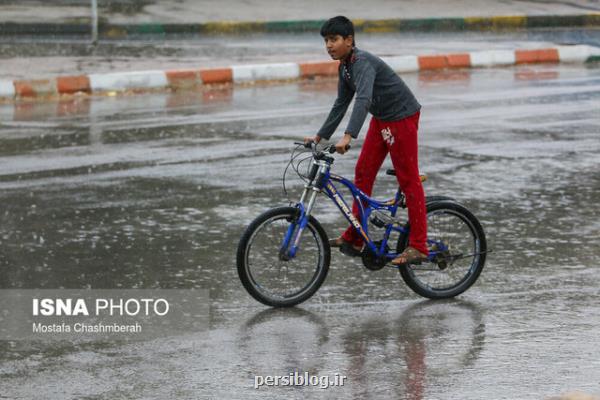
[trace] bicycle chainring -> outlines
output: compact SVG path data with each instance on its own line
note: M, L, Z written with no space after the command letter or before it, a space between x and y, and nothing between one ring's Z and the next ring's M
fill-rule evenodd
M365 247L365 248L361 255L362 260L363 264L366 268L370 270L375 271L382 269L387 263L387 259L384 257L378 257L370 251L369 247ZM378 242L373 242L378 249L381 245L381 241L376 241ZM390 248L386 245L385 249L385 253L389 252Z

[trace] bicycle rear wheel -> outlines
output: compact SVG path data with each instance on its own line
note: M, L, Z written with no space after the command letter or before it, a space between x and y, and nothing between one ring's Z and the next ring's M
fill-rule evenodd
M485 264L487 245L483 228L475 216L465 207L458 203L450 201L438 201L427 204L427 223L428 247L435 256L430 262L425 262L420 265L410 265L402 266L399 270L404 281L413 291L422 296L433 299L440 299L453 297L462 293L475 283ZM399 238L397 249L399 253L405 249L408 244L408 231Z
M294 257L286 261L280 257L280 250L291 223L295 225L299 210L293 207L282 207L269 210L258 217L248 226L239 243L237 254L237 264L238 274L241 281L248 293L261 303L275 307L288 307L296 305L310 298L322 284L327 275L330 262L330 248L326 233L316 219L310 217L307 225L301 236L298 251Z

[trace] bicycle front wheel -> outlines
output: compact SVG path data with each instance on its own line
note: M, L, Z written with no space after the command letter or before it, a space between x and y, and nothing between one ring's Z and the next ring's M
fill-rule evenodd
M308 223L301 236L296 255L288 261L279 254L290 225L296 232L299 209L292 207L282 207L269 210L258 217L248 226L239 243L237 254L237 266L239 278L248 293L261 303L275 307L288 307L296 305L310 298L322 284L327 275L330 262L330 248L326 233L316 219L310 217Z
M424 262L420 265L405 265L400 268L401 275L406 284L415 292L421 296L433 299L440 299L453 297L462 293L475 283L485 264L487 245L483 228L475 216L464 206L454 201L441 201L427 203L427 223L428 247L435 256L430 262ZM408 244L408 232L400 237L397 248L399 253L405 249Z

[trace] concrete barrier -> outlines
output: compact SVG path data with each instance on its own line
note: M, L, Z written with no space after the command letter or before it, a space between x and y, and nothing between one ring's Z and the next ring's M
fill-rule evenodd
M245 84L266 81L284 81L313 78L317 76L336 76L339 62L333 61L300 63L278 63L234 66L225 68L158 71L140 71L72 76L61 76L56 78L6 81L0 81L0 98L9 99L18 99L70 95L78 93L89 94L108 92L131 92L161 89L182 90L210 84ZM477 67L509 66L523 64L548 63L582 63L600 60L600 48L583 45L574 45L540 49L497 50L450 54L388 57L384 59L396 71L400 73L447 69L461 69Z

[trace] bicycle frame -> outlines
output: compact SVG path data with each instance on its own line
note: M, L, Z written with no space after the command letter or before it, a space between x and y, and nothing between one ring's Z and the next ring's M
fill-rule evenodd
M382 241L378 248L370 237L368 231L368 220L373 210L385 210L390 212L391 217L395 217L401 200L403 196L400 191L396 192L395 198L384 202L373 199L357 188L352 182L345 178L334 174L331 174L324 187L325 193L337 206L348 221L362 237L366 246L378 257L384 256L390 259L397 257L397 253L385 251L390 234L394 231L402 233L407 233L407 229L401 226L395 226L392 224L386 224ZM342 196L338 191L333 182L339 182L350 190L353 198L359 206L359 214L360 220L358 220Z
M368 220L373 210L388 210L393 218L404 195L398 190L394 199L383 202L374 199L368 196L347 179L338 175L330 174L329 169L330 165L325 162L317 162L313 164L319 168L310 174L316 177L319 172L319 178L311 180L306 186L300 200L296 206L299 211L299 215L289 226L280 249L280 257L287 259L293 258L297 251L301 235L306 226L317 195L321 192L326 194L336 205L348 221L362 237L365 243L376 257L384 257L390 260L398 256L397 252L386 252L387 242L392 231L407 233L406 228L392 224L386 224L383 239L378 247L368 235ZM338 182L349 189L353 197L358 202L360 220L353 215L352 210L332 182ZM311 188L313 192L305 206L306 198ZM317 183L313 184L316 179Z

